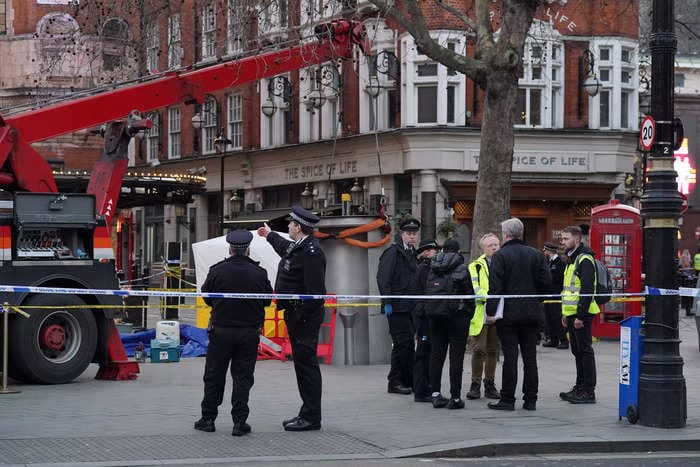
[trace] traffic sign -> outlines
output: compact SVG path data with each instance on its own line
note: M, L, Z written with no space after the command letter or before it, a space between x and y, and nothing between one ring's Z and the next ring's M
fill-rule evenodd
M655 140L656 129L656 125L654 119L650 116L645 116L641 122L640 135L640 140L642 148L646 151L649 151L652 147Z

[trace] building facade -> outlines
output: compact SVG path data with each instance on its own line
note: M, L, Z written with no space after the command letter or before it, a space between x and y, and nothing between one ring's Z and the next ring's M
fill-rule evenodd
M205 96L202 105L175 104L149 115L155 127L134 143L132 165L157 172L207 173L206 194L196 196L193 204L134 207L136 255L142 268L162 260L167 242L182 242L184 263L190 262L188 245L238 226L250 226L304 200L323 213L337 212L343 193L361 194L354 212L373 214L382 201L393 219L407 212L424 218L425 234L446 233L453 219L463 248L468 251L477 177L483 94L470 79L422 55L410 35L378 15L369 1L350 3L337 0L274 0L261 4L241 0L211 1L198 0L138 2L142 11L129 10L124 1L104 15L90 15L91 2L82 2L78 9L31 2L5 0L5 35L0 37L0 51L21 61L13 43L25 34L29 56L43 53L28 35L34 34L46 15L71 15L71 30L99 45L100 54L92 54L90 73L80 73L80 87L89 88L108 80L120 80L208 64L295 43L311 34L314 24L345 16L364 22L372 43L371 57L356 52L353 60L313 65L279 76ZM564 225L589 223L590 208L622 192L625 174L631 172L637 147L639 6L635 0L544 3L537 13L526 47L517 106L511 213L525 220L527 241L537 245L554 238ZM426 10L432 36L446 47L468 54L473 52L473 39L443 10ZM590 75L599 79L599 92L591 98L581 86ZM22 87L20 83L3 90L4 100ZM500 4L493 2L492 15L497 19Z

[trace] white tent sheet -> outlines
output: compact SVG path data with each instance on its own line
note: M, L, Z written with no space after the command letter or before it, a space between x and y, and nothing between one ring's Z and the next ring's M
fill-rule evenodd
M229 244L225 241L225 235L200 242L195 243L192 245L194 257L197 291L201 291L201 287L206 279L209 270L211 266L228 257ZM274 284L277 272L277 268L280 258L266 239L259 236L256 231L250 231L253 235L253 239L250 246L250 256L254 261L258 261L263 268L267 271L269 279L274 289ZM278 232L284 239L289 239L288 235L282 232Z

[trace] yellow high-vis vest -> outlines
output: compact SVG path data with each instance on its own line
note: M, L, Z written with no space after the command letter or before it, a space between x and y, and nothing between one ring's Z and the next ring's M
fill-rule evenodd
M596 290L597 282L597 278L595 272L595 262L593 258L590 254L579 254L574 262L567 265L564 274L564 286L562 292L562 316L572 316L577 314L577 308L579 300L579 296L581 287L581 281L575 271L578 266L582 261L586 260L591 262L594 268L594 291ZM600 313L600 309L594 298L592 298L587 312L594 315Z
M482 255L468 265L468 269L470 274L471 280L475 295L488 295L489 286L488 279L489 273L488 264L485 255ZM474 315L470 323L469 336L475 336L480 334L483 327L484 321L486 298L477 298L475 301L475 310Z
M693 260L694 262L694 268L696 271L700 271L700 253L696 253L694 256Z

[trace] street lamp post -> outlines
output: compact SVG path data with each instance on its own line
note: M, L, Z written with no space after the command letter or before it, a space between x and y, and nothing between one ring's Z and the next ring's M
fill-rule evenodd
M647 179L642 198L641 212L644 224L643 238L646 281L651 288L676 289L676 262L678 223L682 202L677 187L673 153L674 79L674 59L676 47L676 38L674 30L674 0L653 0L652 31L650 38L650 46L652 61L651 113L656 122L656 136L648 166ZM645 304L644 341L644 352L641 359L639 386L639 423L646 426L669 428L685 427L687 407L685 380L683 374L683 360L679 352L679 321L678 296L668 295L647 295Z
M224 184L225 180L224 173L226 150L227 147L232 144L230 140L225 137L223 129L220 129L214 141L214 147L217 153L220 154L220 187L219 220L219 234L224 235Z

